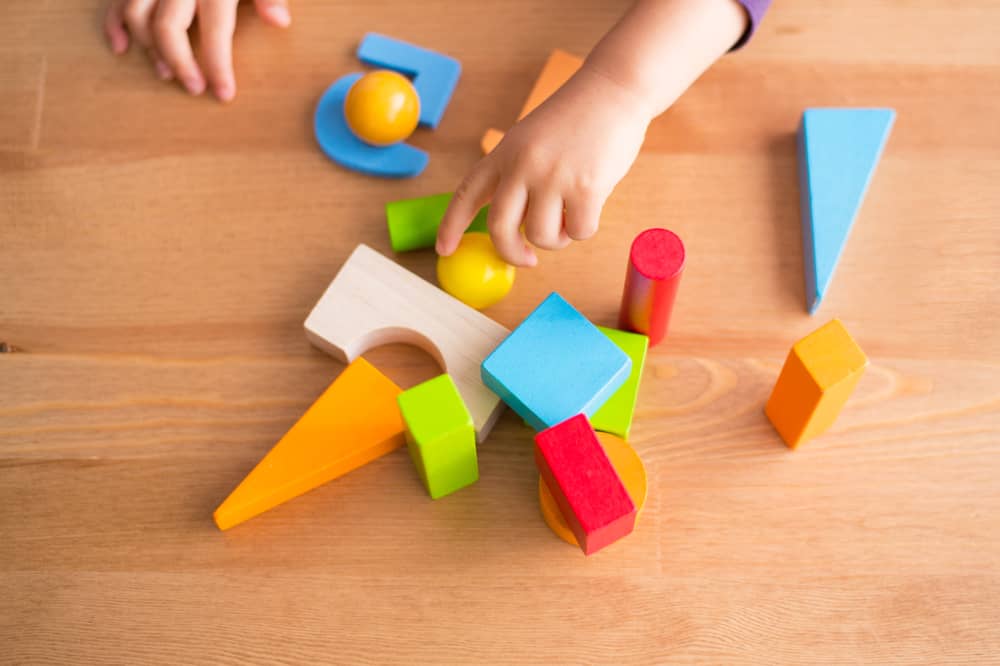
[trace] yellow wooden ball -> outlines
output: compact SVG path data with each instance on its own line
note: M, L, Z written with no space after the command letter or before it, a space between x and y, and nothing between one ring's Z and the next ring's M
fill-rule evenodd
M437 265L438 282L444 290L464 303L476 309L485 308L502 300L512 288L516 272L515 267L505 262L498 254L488 234L477 232L471 232L463 235L458 247L452 255L439 257Z
M344 103L344 117L349 128L361 140L374 146L387 146L404 140L412 134L419 122L420 100L416 90L408 78L396 72L387 70L377 70L366 74L356 81L347 92Z

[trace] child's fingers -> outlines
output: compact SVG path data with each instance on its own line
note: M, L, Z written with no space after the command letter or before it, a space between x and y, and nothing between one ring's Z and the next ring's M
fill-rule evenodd
M256 9L259 15L269 23L278 27L287 27L292 23L287 0L255 0Z
M113 53L117 55L123 54L128 49L129 41L129 37L124 25L124 10L125 0L113 0L109 4L105 15L104 24L104 29Z
M563 228L563 201L561 195L552 191L542 190L534 190L529 193L526 213L524 220L525 236L530 243L539 248L547 250L557 250L565 248L571 241Z
M236 19L236 0L226 0L201 3L199 17L199 25L201 49L200 55L205 75L211 83L215 94L221 101L230 101L235 95L236 88L233 68L232 45Z
M154 61L154 68L158 78L163 81L167 81L173 79L173 72L167 63L153 50L151 50L150 55Z
M588 239L594 235L598 228L602 205L596 197L588 196L579 196L566 201L565 222L565 231L569 238L579 241Z
M204 78L194 58L188 34L188 30L193 22L196 10L196 0L161 0L154 18L153 29L157 50L190 94L196 95L201 94L205 87Z
M487 223L494 244L499 255L507 262L517 266L533 266L537 264L537 258L532 248L528 246L521 234L520 227L527 203L527 192L521 183L513 184L501 181L492 200L488 216Z
M121 12L132 39L145 47L149 56L153 63L157 76L162 80L168 80L172 78L173 74L171 69L159 54L155 45L151 29L151 25L154 18L157 0L121 0Z
M129 32L134 40L148 48L153 48L154 44L150 28L157 0L124 0L122 9L122 13Z
M474 167L457 189L439 225L436 247L438 254L446 256L454 252L463 234L479 210L490 201L497 184L498 176L490 160L484 159Z

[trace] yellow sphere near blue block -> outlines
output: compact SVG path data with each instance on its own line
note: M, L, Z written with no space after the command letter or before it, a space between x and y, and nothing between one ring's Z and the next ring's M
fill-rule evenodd
M464 303L476 309L482 309L501 301L512 288L516 272L515 267L505 262L498 254L488 234L477 232L470 232L463 235L458 247L452 255L439 257L437 265L437 275L439 284L444 290Z
M362 141L375 146L387 146L403 141L411 135L419 122L420 100L415 88L408 78L396 72L388 70L376 70L361 77L349 89L344 100L344 118L351 131Z

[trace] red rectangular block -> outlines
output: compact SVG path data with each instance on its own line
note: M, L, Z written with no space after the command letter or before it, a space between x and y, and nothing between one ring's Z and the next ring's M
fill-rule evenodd
M581 414L536 434L535 460L539 471L585 554L589 555L633 532L637 513L635 505L606 454L586 416Z

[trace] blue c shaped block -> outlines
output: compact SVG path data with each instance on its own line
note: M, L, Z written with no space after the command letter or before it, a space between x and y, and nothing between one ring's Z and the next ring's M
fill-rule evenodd
M435 128L439 123L448 105L461 73L461 65L457 60L436 52L376 33L368 33L358 47L357 56L362 62L373 66L394 70L410 76L420 99L420 124Z
M322 150L329 158L345 167L374 176L401 178L417 176L425 169L429 160L427 153L404 143L399 143L383 147L372 146L358 139L349 128L344 117L344 99L351 86L361 77L362 73L353 73L340 78L325 91L319 100L314 117L314 134Z

